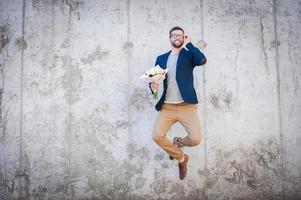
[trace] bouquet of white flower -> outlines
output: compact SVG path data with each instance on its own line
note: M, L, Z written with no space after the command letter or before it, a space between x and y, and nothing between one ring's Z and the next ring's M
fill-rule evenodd
M159 84L159 82L165 79L165 76L168 71L168 69L163 69L158 65L156 65L156 66L149 69L139 78L142 78L146 80L150 83L154 82L155 83ZM156 89L153 94L153 98L157 100L158 92Z

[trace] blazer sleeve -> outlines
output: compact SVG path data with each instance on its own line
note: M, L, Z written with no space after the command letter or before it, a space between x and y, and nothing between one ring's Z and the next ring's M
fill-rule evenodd
M154 92L151 88L151 83L149 83L149 87L152 94L154 94Z
M204 54L190 42L186 44L187 49L193 54L192 61L193 67L203 65L207 62L207 60Z

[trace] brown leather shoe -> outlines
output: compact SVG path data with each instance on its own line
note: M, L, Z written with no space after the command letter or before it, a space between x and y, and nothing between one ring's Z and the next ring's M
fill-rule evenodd
M174 137L173 140L173 145L179 148L183 147L182 146L179 142L178 139L181 137ZM174 160L174 157L170 156L169 155L170 160Z
M189 160L188 155L184 154L184 161L180 163L180 162L178 163L179 169L179 176L180 180L183 180L185 177L187 173L187 168L188 158Z

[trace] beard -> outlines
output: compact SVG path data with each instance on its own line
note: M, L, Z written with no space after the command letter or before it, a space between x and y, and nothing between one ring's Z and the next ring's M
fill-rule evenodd
M172 46L176 48L178 48L182 46L184 42L185 41L178 41L181 43L178 44L174 42L171 42Z

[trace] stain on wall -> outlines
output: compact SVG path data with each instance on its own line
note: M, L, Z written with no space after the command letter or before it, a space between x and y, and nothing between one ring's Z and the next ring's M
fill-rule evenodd
M8 26L4 25L5 26L0 26L0 52L2 51L2 47L3 49L9 42L9 36L7 35L8 33Z
M20 49L26 49L27 47L27 43L24 39L20 38L16 39L16 43L15 41L16 46Z
M80 88L83 78L81 74L81 69L80 71L79 65L76 60L73 59L68 55L60 57L63 64L63 67L65 70L62 77L62 87L64 88L65 92L65 96L66 100L70 105L75 103L79 98L77 94L77 93Z
M82 58L81 57L81 61L83 64L87 64L92 65L95 60L100 60L110 52L106 51L102 51L100 47L101 46L97 46L95 50L93 52Z

